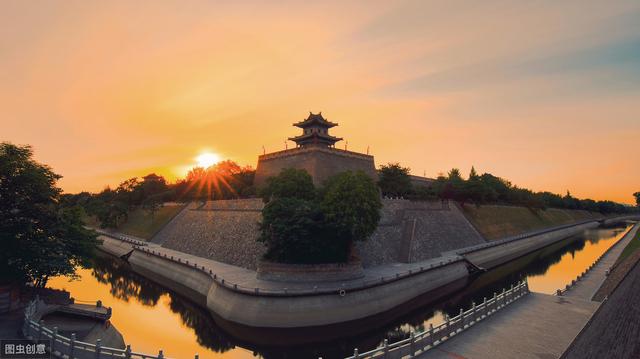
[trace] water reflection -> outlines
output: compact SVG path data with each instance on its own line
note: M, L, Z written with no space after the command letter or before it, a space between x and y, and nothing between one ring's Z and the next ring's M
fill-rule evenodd
M188 358L199 352L201 358L243 358L257 356L268 358L341 358L352 353L355 346L362 351L376 347L386 338L393 342L407 338L411 331L422 331L430 324L436 325L442 322L445 314L456 316L460 308L467 308L509 285L527 277L533 291L548 293L562 287L590 264L619 238L628 227L613 228L590 230L581 235L569 238L470 279L451 284L439 293L447 298L434 301L433 294L425 295L387 313L356 322L327 327L301 330L278 330L242 327L212 316L204 309L187 299L130 270L127 263L106 255L95 259L92 270L80 270L81 281L69 282L59 277L50 282L54 288L67 288L76 299L92 300L99 299L114 309L112 322L136 351L153 353L162 348L168 357ZM301 344L291 345L292 341Z

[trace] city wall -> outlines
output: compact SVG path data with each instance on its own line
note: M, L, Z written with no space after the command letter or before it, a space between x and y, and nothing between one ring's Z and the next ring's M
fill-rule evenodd
M468 221L458 207L454 203L437 201L425 202L415 202L397 199L384 199L380 225L370 239L356 244L357 250L365 268L394 262L413 263L440 256L442 252L479 244L484 242L481 236ZM259 222L261 218L261 211L264 205L261 199L243 199L239 200L225 200L202 203L191 203L153 238L152 242L160 244L164 247L256 271L258 262L265 250L264 245L256 241L259 235Z
M495 241L475 246L453 251L455 253L461 255L474 264L485 269L489 269L500 265L539 249L582 232L599 226L599 221L592 220L577 224L573 224L546 231L542 231L538 234L517 236L499 241Z
M278 175L284 169L289 168L304 169L310 174L316 186L320 186L327 179L332 176L347 170L355 171L362 170L372 178L377 181L377 174L374 163L374 157L369 155L334 148L308 147L297 148L271 153L259 156L254 183L257 189L265 184L267 178Z
M437 266L427 265L423 269L420 261L418 270L367 285L359 280L349 284L346 290L321 291L316 293L312 286L304 294L282 291L276 293L237 287L231 283L225 283L220 276L217 281L207 269L174 260L173 255L181 255L177 251L162 255L151 250L143 251L128 243L121 245L117 244L118 239L102 236L104 240L101 249L116 256L130 248L134 250L129 259L133 270L192 299L222 318L231 322L257 327L270 327L289 328L332 324L359 319L388 311L414 298L427 293L438 294L438 289L465 279L469 275L467 260L482 267L491 268L598 225L597 220L583 223L565 226L529 236L525 235L498 241L471 246L448 254Z

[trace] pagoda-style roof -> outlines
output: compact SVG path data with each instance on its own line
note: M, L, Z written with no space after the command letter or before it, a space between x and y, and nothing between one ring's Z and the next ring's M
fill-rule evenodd
M323 118L321 112L317 114L314 114L310 112L309 117L302 121L294 124L294 125L303 129L303 133L298 136L289 138L289 140L296 142L297 146L301 147L308 146L320 146L331 147L335 145L335 143L343 139L329 135L329 128L336 126L338 124L330 122Z
M295 126L302 128L306 128L314 126L318 126L326 128L330 128L339 125L337 124L324 119L320 111L317 115L310 112L308 118L307 118L300 122L292 124Z

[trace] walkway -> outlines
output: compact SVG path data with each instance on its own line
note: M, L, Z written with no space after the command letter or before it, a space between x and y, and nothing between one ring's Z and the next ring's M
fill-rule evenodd
M599 263L595 266L580 280L567 291L563 296L570 297L591 300L606 278L606 271L610 269L615 263L626 246L634 237L640 226L636 225L626 233L624 237L611 247L601 259Z
M504 309L488 319L422 355L418 358L471 358L475 359L494 358L529 358L534 359L559 358L589 321L601 304L590 300L606 278L605 273L615 262L625 247L639 229L640 225L636 225L619 240L584 277L562 296L532 293ZM598 327L590 328L583 335L589 337L583 341L607 351L606 347L598 338L605 330L609 330L607 335L612 343L617 339L621 349L614 352L621 353L625 350L640 351L640 346L637 342L640 335L640 308L634 301L640 293L640 266L636 266L635 281L627 293L622 294L616 291L617 301L606 302L610 312L606 315L597 314L602 317ZM585 352L581 351L570 358L585 358ZM618 357L615 355L592 355L593 358ZM628 314L636 321L632 324L626 323ZM626 329L630 325L629 333L619 333ZM634 345L628 343L635 340Z
M364 268L365 277L359 279L333 282L281 282L256 279L256 271L208 259L166 248L154 243L147 243L141 250L154 252L155 254L176 261L180 258L181 263L187 263L191 266L197 265L200 270L203 266L206 272L215 273L217 280L224 279L225 285L232 287L236 284L238 289L248 290L253 293L257 287L261 293L272 292L286 292L292 294L299 291L311 292L346 290L382 283L382 278L386 282L412 275L455 261L461 260L460 256L452 254L415 263L395 263Z
M616 358L640 358L640 307L637 302L640 297L640 263L636 263L617 288L601 306L588 325L572 344L563 357L567 359Z
M506 359L515 358L524 359L529 358L534 359L559 358L598 307L598 303L578 299L558 297L539 293L531 293L480 323L450 339L441 345L423 354L418 358L441 358Z

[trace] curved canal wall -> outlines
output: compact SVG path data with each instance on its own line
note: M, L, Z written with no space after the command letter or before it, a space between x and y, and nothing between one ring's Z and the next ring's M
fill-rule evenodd
M290 328L328 325L356 320L389 311L425 293L438 294L438 289L457 281L464 280L469 274L467 260L478 266L491 268L586 230L598 226L597 220L553 228L537 232L464 248L448 253L441 257L410 264L390 264L365 268L365 278L341 283L287 283L258 280L254 271L165 248L152 243L146 246L129 243L118 243L119 239L105 236L101 249L116 256L132 251L129 261L133 270L192 299L218 316L228 321L254 327Z
M516 236L475 246L460 249L452 252L464 256L467 260L480 267L487 269L495 267L564 239L583 232L585 230L595 228L599 226L599 222L591 220L576 224L565 225L523 235Z

